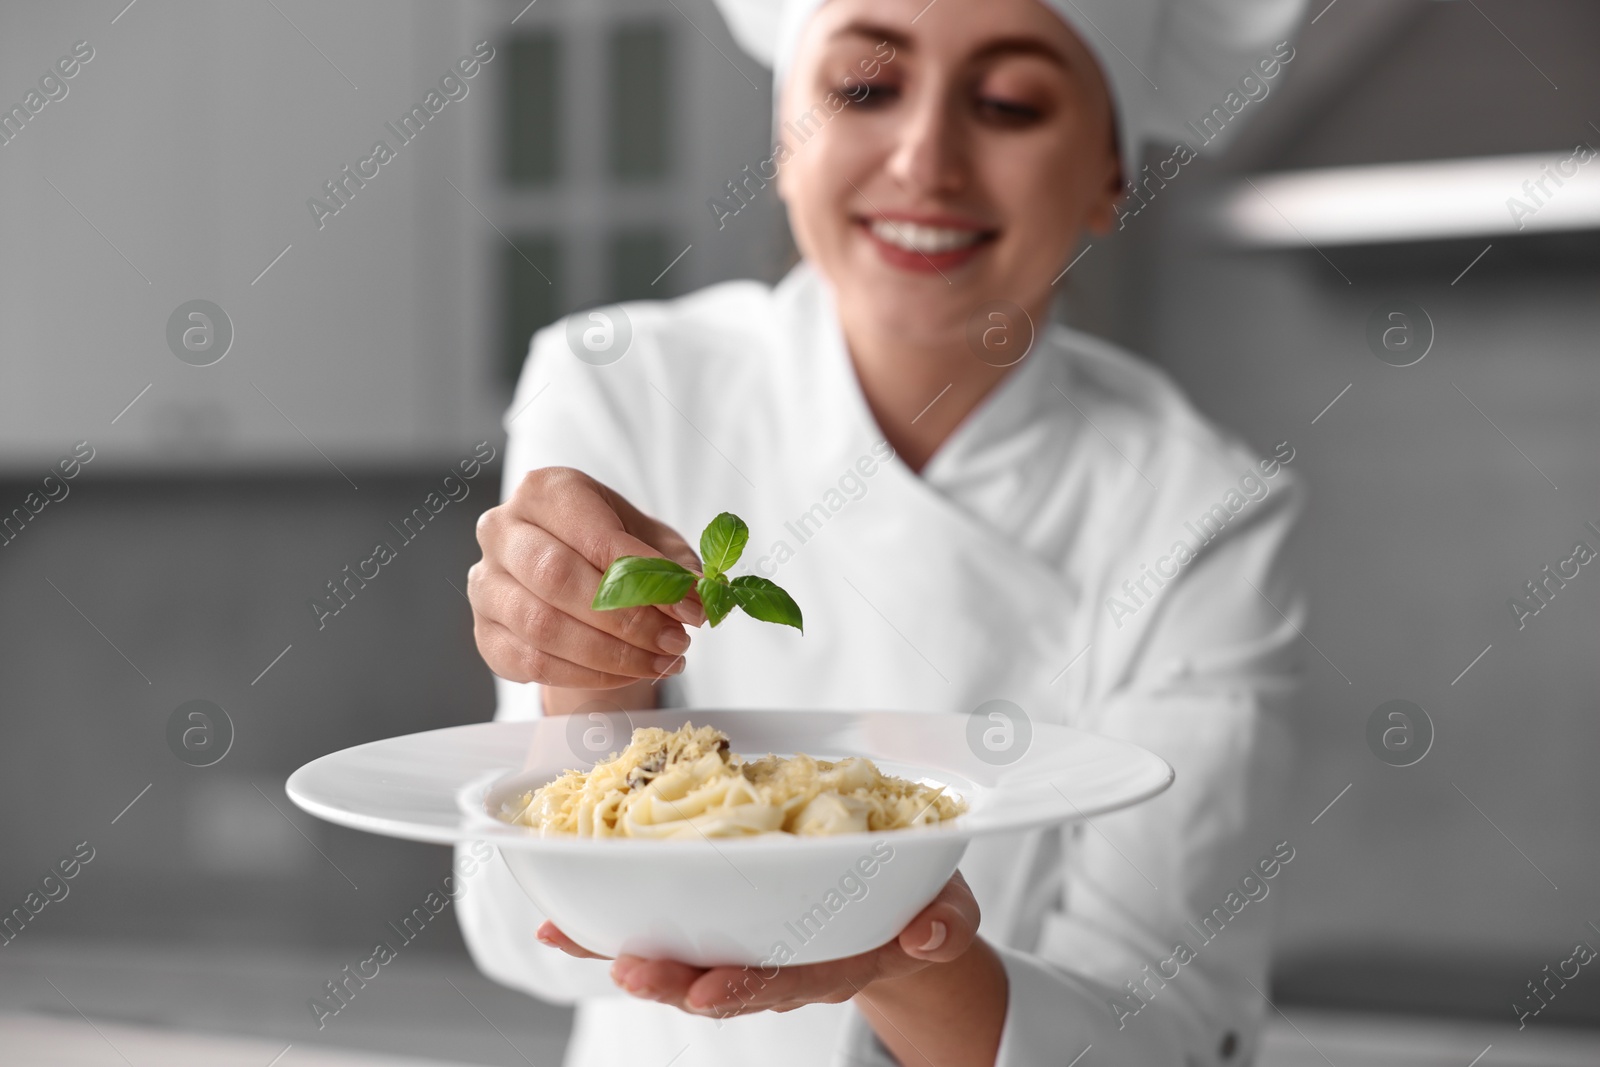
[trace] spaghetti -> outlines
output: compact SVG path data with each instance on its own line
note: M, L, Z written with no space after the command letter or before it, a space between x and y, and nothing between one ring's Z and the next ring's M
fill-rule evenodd
M730 751L728 737L713 727L686 724L674 731L647 726L636 729L626 749L587 771L570 770L541 788L521 796L518 808L502 813L506 821L534 828L547 836L656 838L738 837L777 832L806 836L899 829L938 823L964 813L967 802L939 788L884 774L869 760L857 756L829 762L801 754L790 757L771 755L748 761Z

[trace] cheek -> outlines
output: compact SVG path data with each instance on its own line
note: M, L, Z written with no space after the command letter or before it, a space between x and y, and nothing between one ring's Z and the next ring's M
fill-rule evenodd
M791 224L798 232L797 237L814 242L827 242L850 225L846 209L857 200L851 182L865 190L868 184L871 148L868 138L852 136L854 131L845 129L843 116L836 119L801 143L792 138L789 142L790 154L779 173L778 192L789 210Z
M1020 239L1018 245L1028 258L1049 262L1074 239L1086 208L1085 185L1079 166L1067 155L1057 150L1018 150L1021 146L1011 145L1012 151L982 151L979 156L983 164L983 179L987 196L1004 217L1010 236Z
M827 172L815 168L815 158L807 156L803 151L791 155L780 167L776 190L786 209L790 227L802 254L810 254L810 246L815 243L814 233L824 215L825 205L831 194L826 188Z

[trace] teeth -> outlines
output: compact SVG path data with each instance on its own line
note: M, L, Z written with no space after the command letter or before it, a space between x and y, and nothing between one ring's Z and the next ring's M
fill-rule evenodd
M881 218L872 220L871 227L873 234L885 242L906 250L927 254L946 252L971 246L983 239L980 231L927 226L902 221L892 222Z

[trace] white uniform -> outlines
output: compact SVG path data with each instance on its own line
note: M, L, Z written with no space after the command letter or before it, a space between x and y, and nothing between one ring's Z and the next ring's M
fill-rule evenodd
M1271 903L1295 840L1279 830L1289 766L1287 721L1303 609L1280 556L1300 501L1289 444L1261 458L1199 418L1163 374L1105 343L1056 325L950 436L919 476L889 451L859 388L826 284L803 262L774 289L751 281L717 285L672 302L624 304L634 335L621 361L598 367L573 357L563 322L538 332L508 417L507 491L530 469L560 464L582 469L694 541L713 515L727 509L747 520L752 540L734 573L763 573L785 587L804 609L805 634L733 614L723 626L694 630L686 671L671 682L668 704L695 707L890 709L965 715L992 698L1014 701L1031 720L1083 726L1145 745L1176 767L1176 784L1158 799L1082 826L975 841L961 866L983 909L981 933L1001 954L1009 979L1009 1003L998 1063L1011 1067L1064 1066L1093 1043L1091 1063L1153 1066L1249 1062L1264 1009ZM568 1067L775 1067L894 1063L850 1003L716 1021L624 995L608 978L609 962L574 959L539 944L523 893L497 859L458 910L473 957L490 977L544 999L579 1004ZM501 720L540 715L539 687L496 680Z

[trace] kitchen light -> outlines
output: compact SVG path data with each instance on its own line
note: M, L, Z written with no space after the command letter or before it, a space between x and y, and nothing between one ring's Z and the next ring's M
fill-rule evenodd
M1306 170L1248 177L1223 196L1216 218L1226 236L1245 245L1261 247L1378 243L1600 228L1600 165L1595 148L1584 142L1562 152Z

